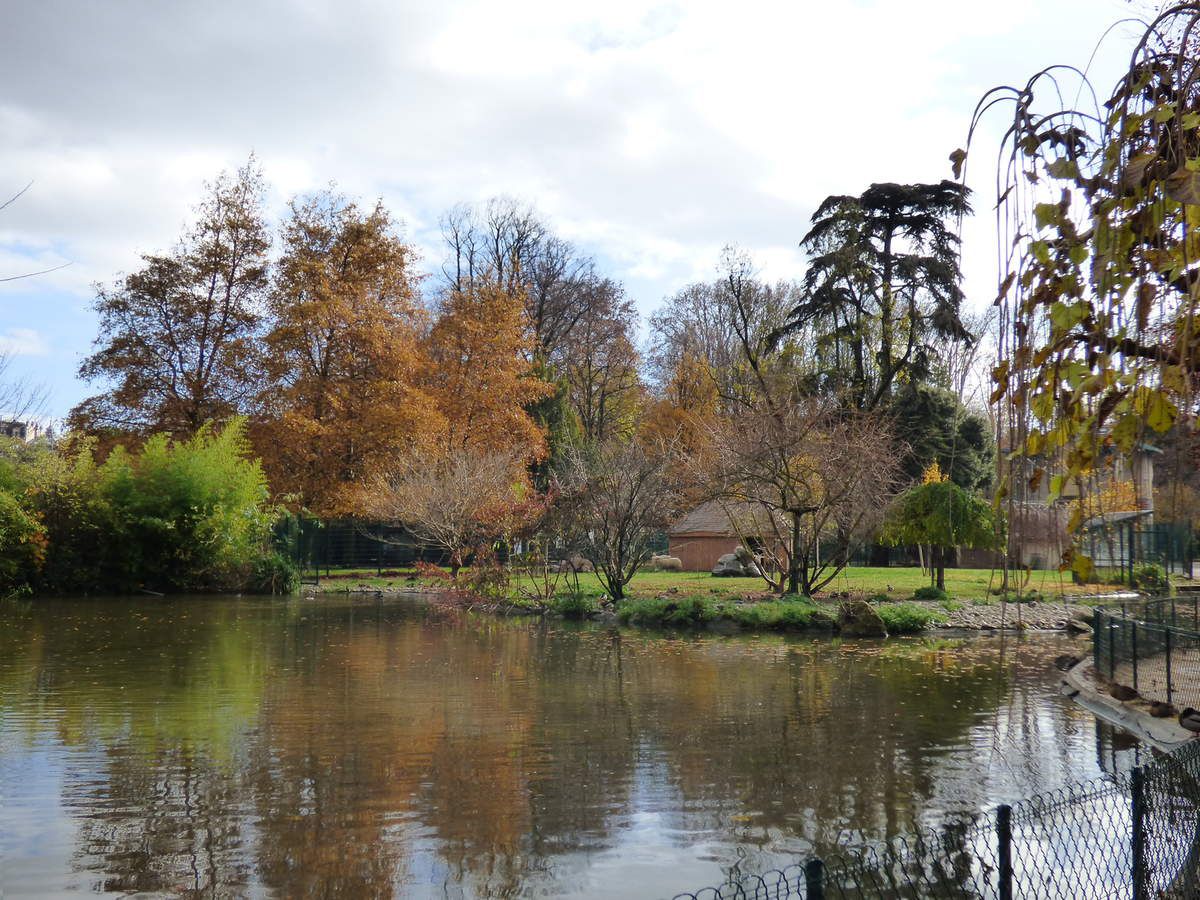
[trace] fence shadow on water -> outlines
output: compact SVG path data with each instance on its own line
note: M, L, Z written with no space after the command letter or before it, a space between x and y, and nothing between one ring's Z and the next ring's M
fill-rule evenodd
M723 885L676 895L675 900L749 900L858 898L985 898L989 900L1099 900L1106 898L1193 900L1200 897L1200 747L1200 742L1159 757L1133 770L1037 796L937 830L921 831L871 850L837 858L817 859L760 875L736 876Z

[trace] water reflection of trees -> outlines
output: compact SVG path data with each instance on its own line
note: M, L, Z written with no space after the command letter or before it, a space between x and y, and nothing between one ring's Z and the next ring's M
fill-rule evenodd
M980 762L938 748L962 747L982 727L1037 730L1038 705L1012 667L1046 667L1045 649L1016 644L1002 663L994 645L977 643L854 645L805 640L678 638L492 619L450 621L387 605L205 602L175 605L110 605L38 611L1 635L0 699L27 741L49 729L60 744L78 751L63 800L77 819L77 866L98 873L111 890L193 892L260 885L286 896L377 896L461 886L468 893L512 897L545 880L573 879L591 854L613 848L637 811L659 812L663 839L683 844L703 839L791 852L836 846L844 833L874 839L902 831L949 798L966 806L991 795Z

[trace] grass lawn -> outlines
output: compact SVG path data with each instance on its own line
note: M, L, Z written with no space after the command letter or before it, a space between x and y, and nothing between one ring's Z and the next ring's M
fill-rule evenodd
M627 588L627 593L634 598L654 597L673 589L678 595L724 599L733 599L764 592L768 589L763 579L715 577L705 572L639 572ZM850 591L871 594L887 593L893 600L909 599L916 588L929 585L929 576L916 567L852 567L844 570L826 587L825 591ZM946 590L952 597L963 600L983 599L989 597L989 587L999 588L1000 575L989 569L946 569ZM1038 591L1049 601L1065 594L1106 593L1115 589L1108 585L1075 585L1065 576L1053 571L1035 571L1021 589ZM376 575L375 571L333 570L336 578L328 581L322 578L322 585L336 590L351 584L375 587L400 587L413 582L407 575ZM580 574L579 579L582 592L598 595L603 593L595 574ZM558 584L561 591L568 587L568 579L564 576Z

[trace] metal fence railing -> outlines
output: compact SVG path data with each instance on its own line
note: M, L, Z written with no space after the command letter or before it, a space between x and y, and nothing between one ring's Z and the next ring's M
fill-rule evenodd
M1095 610L1094 670L1112 683L1133 688L1143 699L1164 703L1177 708L1200 708L1200 595L1187 597L1143 600Z
M1200 744L1191 744L1128 772L1044 794L938 830L919 831L881 847L840 857L817 858L761 875L732 874L724 885L676 895L675 900L750 900L850 898L918 898L998 900L1077 900L1174 898L1200 898Z

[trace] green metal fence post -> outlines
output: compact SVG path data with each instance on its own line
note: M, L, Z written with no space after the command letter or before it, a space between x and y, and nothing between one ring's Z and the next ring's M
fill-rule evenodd
M1165 630L1165 651L1166 673L1167 703L1171 705L1172 701L1173 686L1172 677L1172 632L1169 630Z
M1013 900L1012 834L1011 822L1012 808L1008 805L1000 805L997 810L998 874L1000 900Z
M1145 879L1146 875L1145 842L1145 820L1144 773L1140 766L1131 771L1132 873L1133 900L1147 900Z
M805 897L809 900L824 900L825 895L824 888L824 865L822 860L818 858L810 859L804 866L805 890Z
M1114 679L1115 675L1115 643L1114 633L1115 629L1113 623L1107 622L1109 653L1109 677L1110 681Z
M1135 618L1131 624L1131 646L1132 668L1132 687L1136 690L1138 687L1138 660L1137 621Z

